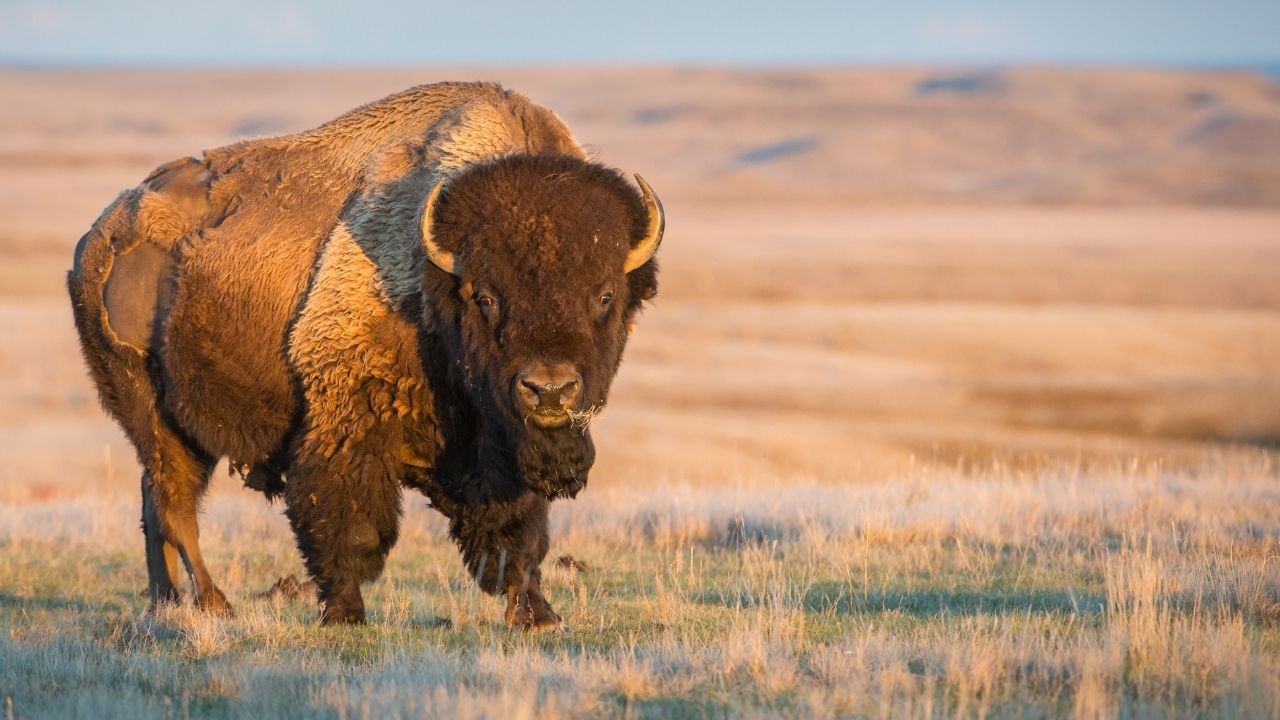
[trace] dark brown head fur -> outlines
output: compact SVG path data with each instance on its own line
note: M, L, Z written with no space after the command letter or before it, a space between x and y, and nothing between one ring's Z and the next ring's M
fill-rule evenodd
M617 171L571 157L512 155L468 168L448 183L436 208L432 239L458 258L457 276L427 265L427 305L436 309L437 330L480 417L482 444L507 457L489 459L515 470L526 484L549 497L575 495L584 485L595 454L586 424L604 405L628 336L628 326L642 302L656 294L656 263L651 260L630 273L624 273L625 257L646 232L647 216L640 195ZM521 380L531 367L570 368L580 381L566 419L533 414L520 397Z

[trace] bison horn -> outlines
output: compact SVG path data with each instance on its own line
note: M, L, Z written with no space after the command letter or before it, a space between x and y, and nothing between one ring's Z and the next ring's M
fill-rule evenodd
M435 211L441 192L445 184L445 180L441 179L435 186L429 196L424 207L421 224L423 244L427 257L435 266L444 271L454 275L458 275L455 255L439 246L433 238L433 231Z
M665 217L662 203L647 182L637 173L635 178L642 192L647 215L647 231L645 237L631 250L626 259L624 272L628 273L643 265L650 260L657 250L661 242L665 225Z

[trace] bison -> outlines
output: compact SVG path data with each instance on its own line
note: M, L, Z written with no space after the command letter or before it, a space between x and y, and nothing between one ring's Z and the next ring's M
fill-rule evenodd
M494 83L443 83L410 88L296 135L242 142L164 164L113 202L79 242L68 284L83 353L103 403L136 448L141 467L142 521L152 607L176 601L184 567L198 607L222 613L231 609L202 560L196 514L214 465L223 456L250 487L280 498L319 595L321 623L360 623L366 617L360 584L377 578L397 537L404 488L419 490L446 517L467 569L485 592L507 595L506 622L533 631L562 625L541 589L540 564L548 550L548 507L554 498L572 498L586 485L595 454L588 424L606 400L637 312L657 291L655 254L664 231L663 205L640 176L633 187L619 172L591 161L554 113Z

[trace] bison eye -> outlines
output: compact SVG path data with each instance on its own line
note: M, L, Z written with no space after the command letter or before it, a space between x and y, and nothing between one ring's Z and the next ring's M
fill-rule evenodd
M488 309L495 306L496 302L492 296L482 292L477 292L474 297L473 300L479 307Z
M602 307L606 307L612 302L614 295L612 291L605 291L599 298L599 303Z

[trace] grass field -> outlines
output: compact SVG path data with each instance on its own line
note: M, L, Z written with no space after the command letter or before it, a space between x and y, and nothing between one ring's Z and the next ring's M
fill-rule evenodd
M505 629L499 602L476 592L435 514L416 503L384 577L369 588L370 625L354 629L320 628L309 599L256 599L277 577L301 571L284 519L255 496L220 495L208 505L203 544L238 613L228 621L185 607L146 617L136 503L126 496L0 510L5 552L0 561L0 684L15 717L411 717L427 713L453 717L657 716L932 717L1280 717L1280 580L1275 549L1280 532L1280 465L1272 453L1230 450L1194 469L1169 471L1156 462L1018 470L992 466L967 474L928 465L878 483L831 485L747 480L711 488L677 484L603 489L555 509L552 556L571 554L589 569L550 569L551 597L570 627L564 634L527 637Z

